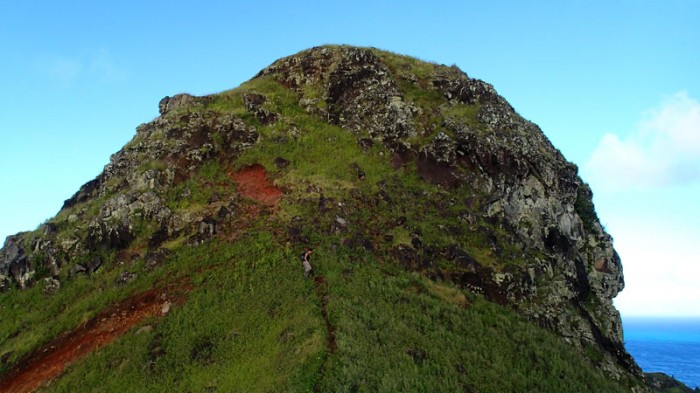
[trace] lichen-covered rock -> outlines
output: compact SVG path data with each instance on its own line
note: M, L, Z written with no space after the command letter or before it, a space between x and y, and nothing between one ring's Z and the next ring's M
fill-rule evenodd
M267 98L263 95L254 93L248 93L244 95L244 104L247 110L253 113L259 121L263 124L269 124L273 123L277 120L278 116L276 114L272 113L263 106Z
M164 97L159 103L159 111L161 115L165 114L176 109L185 107L191 107L197 105L202 105L206 104L210 100L206 97L199 97L193 96L189 94L182 93L171 97L169 96Z
M50 277L46 277L43 281L44 284L43 289L43 293L46 295L50 295L55 293L60 289L61 285L60 281L58 279Z
M299 92L306 105L318 102L318 98L304 96L306 87L312 85L318 89L323 100L326 104L319 114L326 117L329 122L358 133L366 133L371 137L390 143L416 134L413 118L418 108L405 100L385 64L369 49L347 47L337 51L333 51L322 47L303 52L299 55L281 59L259 73L258 76L272 75L288 86Z
M73 278L79 274L86 274L88 270L87 269L86 267L79 263L76 263L69 271L69 275L68 273L69 278Z
M692 389L673 377L662 373L644 373L647 386L659 392L664 393L696 393L700 392L700 388L696 387Z
M134 272L125 271L115 280L116 284L120 285L124 285L132 281L137 278L137 276Z
M202 109L202 105L208 101L196 97L184 95L191 98L171 98L163 115L151 122L138 126L135 138L121 150L113 155L101 174L81 187L79 191L64 203L63 209L67 209L77 204L94 198L132 191L160 190L172 187L176 182L189 177L206 161L217 155L226 155L234 157L254 144L260 136L254 126L247 125L240 117ZM192 111L186 109L193 106Z
M159 249L149 250L144 257L146 268L149 271L160 265L165 261L166 257L170 255L171 251L167 249L163 248L157 248Z
M8 287L7 281L11 277L21 288L25 288L30 282L33 275L29 261L24 248L21 243L19 234L12 236L8 236L5 241L4 247L0 251L0 277L0 281L4 282L3 287Z
M3 292L9 289L12 284L11 278L5 275L1 274L0 275L0 292Z

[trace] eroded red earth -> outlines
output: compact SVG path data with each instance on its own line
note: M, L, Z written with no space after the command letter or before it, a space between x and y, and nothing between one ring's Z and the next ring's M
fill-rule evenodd
M282 190L276 187L268 180L265 168L259 164L255 164L244 168L238 172L229 174L238 185L238 191L244 196L262 204L269 206L275 206L282 195Z
M10 370L0 380L0 392L24 393L33 391L49 381L59 376L69 364L97 349L101 348L110 343L147 317L165 315L173 303L181 303L184 299L184 295L189 289L189 285L178 284L178 286L155 289L133 296L117 304L112 305L82 325L72 331L64 333L49 343L35 351Z
M68 365L97 349L104 347L125 333L147 317L160 316L166 314L172 304L182 302L190 286L181 283L175 286L151 290L131 297L106 309L90 320L72 331L64 333L19 362L0 379L0 392L27 393L35 390L60 375ZM237 183L239 192L244 196L266 206L276 206L283 192L270 183L264 167L256 164L229 175ZM335 352L335 339L332 328L329 328L329 352ZM324 302L324 318L326 318ZM323 282L317 282L318 287Z

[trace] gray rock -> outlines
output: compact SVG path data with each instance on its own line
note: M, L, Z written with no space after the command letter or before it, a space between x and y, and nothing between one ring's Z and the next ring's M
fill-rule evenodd
M231 210L231 206L228 207L224 206L220 206L216 212L216 221L223 221L227 220L231 218L233 214L233 211Z
M0 276L6 277L3 281L7 282L10 277L18 284L20 288L25 288L30 284L33 273L24 248L21 243L20 233L16 235L8 236L5 241L4 247L0 251ZM7 284L3 286L8 287Z
M44 235L48 236L55 235L57 231L57 227L56 224L52 223L47 223L43 225L43 229Z
M216 231L216 222L211 217L207 217L201 221L199 225L199 234L209 238L215 235Z
M139 334L149 333L153 331L154 329L152 325L143 325L145 326L141 326L140 328L136 330L135 335L141 335Z
M261 108L261 107L267 100L265 96L261 94L251 93L247 93L243 95L244 100L244 104L247 110L253 112Z
M260 94L252 93L248 93L244 95L244 104L247 110L253 113L259 121L263 124L270 124L275 122L278 118L277 114L272 113L262 106L267 101L266 97Z
M171 255L171 251L164 248L160 248L156 250L149 250L144 257L146 270L149 271L153 270L156 266L162 265L169 255Z
M125 247L133 240L134 236L131 231L129 220L127 218L119 220L93 220L88 227L88 233L85 242L86 246L89 250L112 249L120 249Z
M99 269L102 265L102 258L99 256L93 256L88 263L87 268L89 273L93 273Z
M258 76L275 75L285 86L290 86L300 94L305 94L304 87L313 84L324 86L326 90L322 93L328 108L320 115L325 115L330 122L357 133L366 132L372 137L389 143L405 137L415 136L414 113L418 110L414 105L406 101L386 67L370 49L344 47L331 51L326 48L314 48L298 55L282 59L260 72ZM311 96L308 102L314 102Z
M275 158L274 163L277 168L280 169L286 168L289 164L290 162L287 160L279 156Z
M4 275L0 275L0 293L1 293L7 290L12 286L12 282L10 278L9 277Z
M137 276L134 272L124 271L115 281L115 283L119 285L124 285L132 281L137 278Z
M208 100L206 97L196 97L185 93L181 93L171 97L169 96L164 97L159 103L159 111L161 115L163 115L171 111L175 110L179 108L188 107L205 104Z
M85 274L89 271L86 267L81 264L75 264L69 271L69 278L73 278L79 274Z
M56 292L60 289L61 285L60 281L58 279L50 277L48 277L43 280L44 281L43 292L46 295L50 295Z

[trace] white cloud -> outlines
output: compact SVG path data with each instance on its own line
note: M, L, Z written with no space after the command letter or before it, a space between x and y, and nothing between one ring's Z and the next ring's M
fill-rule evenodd
M115 61L108 50L102 48L86 56L78 57L59 56L55 55L43 59L40 64L40 69L43 74L47 76L61 87L69 87L81 82L92 82L96 81L106 83L111 83L118 82L124 79L124 73Z
M700 182L700 102L688 96L686 92L679 92L663 100L661 104L648 112L640 123L635 133L622 138L614 134L606 134L602 139L584 167L588 179L597 186L609 190L623 190L693 183Z
M93 75L104 82L114 82L123 79L124 74L114 61L109 51L103 48L94 55L91 61L91 70Z
M659 316L700 316L700 290L697 283L697 278L700 274L700 257L696 249L696 241L700 234L699 230L687 227L676 228L670 223L655 223L639 221L631 221L622 226L615 237L615 246L622 259L626 287L615 300L615 304L622 314L628 316L646 315ZM658 230L659 226L664 227L663 231Z
M73 84L78 78L82 71L83 67L81 63L75 59L61 56L55 56L47 59L43 67L50 78L63 87L67 87Z

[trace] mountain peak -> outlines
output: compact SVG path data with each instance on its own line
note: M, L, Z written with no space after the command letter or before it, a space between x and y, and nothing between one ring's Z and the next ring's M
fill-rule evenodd
M327 336L338 329L337 351L320 353L340 358L358 349L343 341L352 325L372 332L372 322L342 319L333 305L353 309L343 292L359 271L376 281L402 286L412 297L427 293L457 315L477 298L502 306L534 325L547 329L614 380L641 380L641 371L623 347L621 320L611 301L624 286L621 263L593 208L591 190L578 176L576 166L564 159L535 124L522 118L488 83L472 78L454 66L444 66L372 48L323 45L276 61L238 88L203 97L181 94L161 99L158 118L137 128L135 137L111 158L103 172L68 199L59 213L39 229L9 237L0 253L0 285L4 296L43 289L47 310L62 296L68 296L79 285L87 285L89 299L120 298L156 281L185 275L198 277L228 264L227 258L211 257L212 263L186 259L205 248L246 260L237 274L251 275L261 260L271 275L303 246L317 248L324 277L309 284L322 300ZM10 366L56 332L48 331L39 339L8 356ZM404 354L420 365L430 356L413 341ZM230 336L207 336L209 352L216 341L229 342ZM422 328L453 329L435 320ZM304 286L303 280L291 279L278 285ZM245 243L254 259L237 247ZM76 321L63 313L67 327ZM331 371L324 362L321 379ZM262 237L268 244L248 243Z

